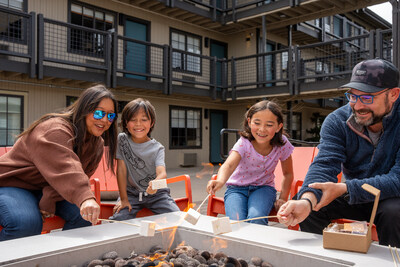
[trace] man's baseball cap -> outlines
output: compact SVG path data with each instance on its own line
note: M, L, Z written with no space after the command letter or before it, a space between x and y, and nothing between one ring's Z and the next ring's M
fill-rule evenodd
M362 91L368 93L373 93L381 91L388 88L394 88L399 86L399 70L390 62L386 60L382 59L369 59L371 60L366 60L359 63L353 68L352 74L350 82L340 87L341 88L351 88Z

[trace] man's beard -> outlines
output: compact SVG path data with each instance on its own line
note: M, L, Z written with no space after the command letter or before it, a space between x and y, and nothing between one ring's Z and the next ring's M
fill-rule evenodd
M384 101L384 106L385 104L386 109L384 113L380 115L375 115L375 114L372 110L368 109L361 109L357 111L361 112L369 112L372 114L371 115L370 119L366 120L362 120L357 117L357 113L355 111L353 106L352 109L353 115L357 124L367 127L373 125L374 125L382 121L383 117L387 115L390 111L389 103L388 102L388 98L386 94L386 97Z

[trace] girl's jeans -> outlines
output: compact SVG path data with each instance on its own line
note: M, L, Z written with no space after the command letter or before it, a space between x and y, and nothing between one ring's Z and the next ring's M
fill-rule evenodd
M13 187L0 187L0 224L3 228L0 232L0 241L40 234L42 230L43 221L38 204L41 197L41 191L34 191ZM65 200L56 203L56 215L61 217L66 221L63 230L65 230L87 226L91 226L91 223L83 219L80 214L80 209L75 205Z
M226 190L224 198L225 208L226 215L233 220L241 220L263 216L268 216L273 206L276 199L276 189L272 187L268 186L235 186L229 185ZM268 225L268 219L259 219L257 220L248 221L251 223L255 223L264 225Z

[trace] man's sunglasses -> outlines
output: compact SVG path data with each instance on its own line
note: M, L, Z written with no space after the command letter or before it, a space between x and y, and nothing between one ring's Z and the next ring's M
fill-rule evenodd
M98 120L102 119L107 113L107 117L108 121L112 123L114 120L116 116L116 113L108 113L104 111L100 110L95 110L93 113L93 118L97 120Z

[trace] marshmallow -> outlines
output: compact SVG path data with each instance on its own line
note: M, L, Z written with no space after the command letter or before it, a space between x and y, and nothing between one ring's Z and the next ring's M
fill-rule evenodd
M143 236L154 236L155 232L156 223L152 221L143 220L141 221L140 230L140 235Z
M217 235L218 234L227 233L232 231L231 225L230 222L229 217L222 217L212 221L213 233Z
M201 214L195 210L191 208L190 208L185 216L184 220L185 219L188 222L194 225L196 224L199 219Z
M159 179L155 180L152 180L151 182L152 186L151 186L153 190L165 188L167 188L167 184L166 179Z

